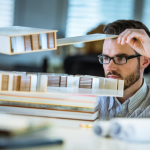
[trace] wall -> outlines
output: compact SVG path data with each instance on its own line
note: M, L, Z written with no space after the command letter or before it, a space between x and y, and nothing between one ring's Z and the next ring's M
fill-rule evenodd
M23 26L41 28L58 30L58 36L63 37L64 37L65 33L67 15L68 1L69 0L16 0L15 5L14 25L17 26ZM41 65L44 58L48 58L48 60L53 59L54 53L53 51L48 51L46 52L40 52L27 54L23 54L11 56L0 54L0 70L13 70L13 66L19 64L28 65L39 66Z

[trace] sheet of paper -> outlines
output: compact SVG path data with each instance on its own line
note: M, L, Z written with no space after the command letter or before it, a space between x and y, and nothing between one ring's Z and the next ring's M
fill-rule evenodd
M88 42L102 40L110 38L116 38L119 36L117 35L103 34L92 34L88 35L80 36L65 38L59 39L57 39L57 46L61 46L74 44L77 43Z

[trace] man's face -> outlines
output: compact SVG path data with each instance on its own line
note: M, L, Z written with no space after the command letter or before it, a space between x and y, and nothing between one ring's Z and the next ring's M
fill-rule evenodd
M109 64L103 64L104 72L105 70L105 75L107 78L120 79L124 80L124 89L126 89L128 88L136 82L140 77L140 65L137 58L132 58L134 59L129 59L126 64L120 65L115 64L111 58L111 60ZM104 41L103 50L103 55L109 56L110 57L114 57L119 55L120 56L127 56L136 55L135 51L127 44L122 45L118 44L116 39L107 39Z

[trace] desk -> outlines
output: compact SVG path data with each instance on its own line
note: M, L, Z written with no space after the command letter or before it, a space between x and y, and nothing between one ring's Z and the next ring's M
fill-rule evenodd
M85 124L92 123L87 121L82 121L70 120L62 119L46 118L55 125L54 126L54 127L44 133L48 138L54 138L63 139L64 143L62 145L46 146L30 148L24 148L20 149L20 148L17 150L150 150L150 143L127 143L123 141L109 138L103 138L96 136L91 128L80 128L79 125L83 123ZM32 118L32 116L26 116L24 117L28 117Z

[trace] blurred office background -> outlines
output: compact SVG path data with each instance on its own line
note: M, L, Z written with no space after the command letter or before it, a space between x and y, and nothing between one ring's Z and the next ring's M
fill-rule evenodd
M78 36L89 34L99 33L103 33L103 29L104 25L110 22L114 21L118 19L133 19L141 21L145 24L150 28L150 10L149 8L150 4L150 0L0 0L0 27L11 26L13 25L18 26L23 26L39 28L52 29L58 30L57 37L60 38ZM0 54L0 70L5 70L43 72L59 73L80 74L95 75L104 76L103 69L101 65L99 64L96 56L102 52L103 41L84 43L60 47L54 51L48 51L33 53L15 55L11 56ZM148 68L146 72L150 72Z

